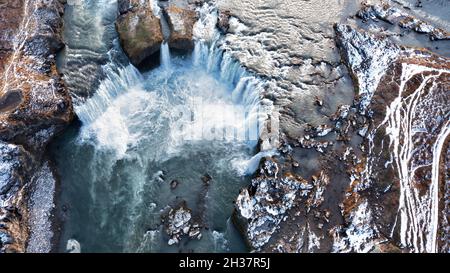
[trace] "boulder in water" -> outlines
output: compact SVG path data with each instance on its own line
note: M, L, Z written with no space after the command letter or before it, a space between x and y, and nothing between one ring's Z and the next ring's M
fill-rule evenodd
M160 23L160 19L154 13L152 9L150 0L141 1L129 0L127 6L121 0L119 4L121 8L121 14L117 20L116 27L123 49L132 63L136 66L140 65L144 60L159 50L164 39Z
M180 203L169 211L168 214L163 216L163 221L165 224L165 230L167 234L170 238L168 242L169 246L170 245L178 244L184 237L191 239L201 239L201 229L199 224L194 222L192 212L187 206L187 204L185 201L181 201Z
M169 43L170 47L173 48L183 50L191 50L194 48L193 35L193 26L197 20L197 16L195 11L186 8L182 8L174 5L170 5L166 10L169 25L171 34L170 36Z

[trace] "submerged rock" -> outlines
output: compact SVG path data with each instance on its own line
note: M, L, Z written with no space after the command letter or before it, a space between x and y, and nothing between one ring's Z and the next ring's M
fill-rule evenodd
M205 174L201 179L203 183L207 186L209 186L209 185L213 179L212 178L209 174Z
M180 182L177 180L173 180L170 182L170 186L171 190L175 190L178 186Z

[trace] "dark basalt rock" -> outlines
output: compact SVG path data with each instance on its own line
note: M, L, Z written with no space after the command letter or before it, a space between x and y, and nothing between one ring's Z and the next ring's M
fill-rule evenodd
M1 252L23 252L29 235L27 202L30 180L35 170L40 166L42 157L47 143L73 119L73 110L70 96L57 70L54 56L63 46L61 35L63 7L62 2L55 0L43 0L33 1L26 0L22 1L8 1L6 5L2 2L1 16L0 55L1 64L0 71L3 80L0 85L0 198L6 206L0 208L1 232L9 234L11 240L2 240ZM29 20L27 25L19 24L25 16ZM19 45L13 53L13 40ZM11 206L14 210L6 208Z
M209 174L205 174L201 179L204 184L209 186L210 182L211 184L212 178Z
M21 90L12 90L10 91L5 93L0 99L0 112L6 112L15 109L21 102L23 97L22 96Z
M231 17L231 12L226 10L227 11L221 11L219 15L218 25L217 26L222 32L223 33L227 33L230 27L230 25L229 21Z
M356 15L364 20L375 20L379 19L387 22L391 24L396 24L403 28L407 29L412 30L419 33L427 34L431 40L446 40L450 39L450 33L427 22L414 17L405 12L386 3L381 4L376 4L374 5L364 4L361 10Z
M445 144L441 150L434 150L448 128L449 98L450 60L427 51L397 45L381 35L374 35L351 26L337 24L335 28L336 39L343 61L348 68L358 92L352 105L339 105L334 114L328 115L331 123L302 126L301 138L285 138L279 148L280 156L262 162L259 174L253 179L251 187L242 190L237 199L233 221L243 234L252 250L264 252L414 252L441 251L430 247L433 236L433 225L437 221L441 227L446 223L444 198L433 198L436 188L443 188L446 184L443 172L446 167L436 160L436 152L442 159L447 152ZM306 168L314 170L310 180L303 179L298 173L305 173ZM433 164L442 165L438 179L433 178ZM403 201L405 193L412 197L416 205ZM433 216L434 201L441 209L438 216ZM399 216L403 211L400 207L406 207L415 213ZM416 241L407 234L420 234L422 239ZM316 149L319 153L312 156L304 150ZM442 242L447 237L438 234L436 239ZM416 129L406 130L403 124L409 124ZM398 153L410 146L410 153ZM311 158L315 159L313 169L310 162ZM441 243L441 250L449 244ZM401 173L410 173L407 179ZM401 228L400 221L407 221ZM419 219L427 219L424 223ZM402 230L406 226L409 231Z
M179 181L177 180L173 180L170 182L170 186L171 190L175 190L178 186L179 185Z

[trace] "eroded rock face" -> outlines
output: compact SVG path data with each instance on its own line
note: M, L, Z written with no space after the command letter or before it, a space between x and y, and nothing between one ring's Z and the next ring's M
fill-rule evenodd
M61 35L63 6L59 1L25 1L2 1L2 25L0 39L2 49L0 53L2 59L0 94L0 164L1 173L0 180L1 189L0 212L2 219L0 230L2 236L1 251L25 251L25 246L29 236L27 202L31 179L34 171L38 168L47 144L55 134L61 131L73 118L73 112L71 99L56 68L55 55L63 46Z
M26 25L21 25L15 37L15 41L11 41L13 53L9 58L9 62L4 69L0 103L0 139L4 141L13 141L38 149L45 145L52 135L70 121L73 115L70 97L56 69L55 54L64 46L60 35L62 26L61 15L64 7L57 1L43 1L29 6L24 12L15 15L21 17L27 17Z
M420 19L414 17L398 8L392 6L386 3L381 4L364 4L361 10L356 15L365 20L372 20L379 19L387 22L391 24L398 24L400 27L429 35L430 40L446 40L450 39L450 33L427 22Z
M238 227L246 235L248 243L253 249L260 250L271 238L282 221L286 220L286 212L293 207L297 199L307 196L313 187L309 182L300 177L286 176L278 177L278 164L271 159L267 159L263 165L260 175L252 181L252 186L248 189L243 189L237 199L236 204L236 211L234 220Z
M160 23L160 20L156 13L154 5L152 6L153 1L149 0L142 1L136 0L119 1L119 6L121 14L117 20L116 27L123 49L134 65L138 65L147 58L159 50L164 39Z
M9 57L13 51L13 39L16 33L21 21L21 16L17 16L21 14L23 5L23 1L20 0L16 1L1 0L0 3L1 8L0 11L0 34L1 32L0 41L0 75L3 75L3 72L6 67ZM0 83L0 86L4 84Z
M23 147L5 143L0 141L0 222L0 252L24 252L26 242L28 237L27 220L27 212L24 204L26 196L26 185L30 178L30 174L33 169L34 159Z
M194 48L193 33L193 26L197 20L197 16L195 11L188 8L183 8L172 4L164 11L167 13L168 21L170 29L169 47L184 50L191 50Z
M240 32L227 32L224 39L227 49L248 48L246 38L258 36L262 42L251 51L233 55L249 68L272 79L271 98L280 109L281 121L279 156L275 156L277 174L276 179L257 174L250 187L242 191L236 202L236 221L253 250L267 252L434 252L447 250L448 211L444 196L448 191L448 178L444 171L448 166L448 106L448 59L423 49L419 50L400 45L396 39L369 31L356 28L365 11L374 9L364 5L359 18L352 18L349 24L336 24L335 37L342 58L341 62L329 61L322 66L315 55L309 63L310 70L297 79L294 75L309 66L304 57L290 58L292 66L286 68L285 56L280 49L287 46L272 40L270 26L253 18L257 13L245 9L261 7L243 2L244 11L233 9L233 4L218 1L223 5L222 13L231 8L231 20L241 22ZM356 90L353 102L330 103L330 98L336 96L335 90L340 90L347 76L342 66L346 65ZM299 181L305 180L310 187L307 191L293 188L294 201L286 204L275 194L282 192L284 181L294 176ZM401 10L401 17L390 17L396 14L384 9L392 23L408 28L405 24L411 18L405 10ZM274 203L284 207L282 215L274 218L270 212ZM324 79L332 79L334 75L338 75L332 86L321 85L322 91L315 92ZM266 26L264 34L254 34L248 27L258 28L262 23ZM410 28L421 33L415 28L432 25L421 22ZM330 92L328 97L320 95L323 90ZM307 7L315 5L316 1L308 1ZM260 168L262 174L266 168L264 162ZM432 37L434 29L427 32ZM246 53L252 53L259 57L253 57ZM307 101L304 97L315 98ZM277 74L281 71L293 72ZM328 69L331 62L334 68Z
M448 117L450 109L448 105L449 98L450 60L426 51L403 48L399 52L397 59L391 62L380 82L369 105L371 121L364 143L365 156L367 160L352 182L353 185L363 185L360 190L353 189L354 194L369 189L376 194L370 196L365 194L376 211L375 221L378 228L398 246L406 251L421 252L439 252L437 229L441 220L438 211L441 201L438 192L445 183L442 173L446 167L441 165L440 158L448 152L442 149L447 141L449 129ZM351 51L352 40L338 34L343 52ZM346 26L348 34L359 32ZM381 39L371 36L370 39L376 43ZM338 30L344 26L338 26ZM350 62L350 67L354 64Z

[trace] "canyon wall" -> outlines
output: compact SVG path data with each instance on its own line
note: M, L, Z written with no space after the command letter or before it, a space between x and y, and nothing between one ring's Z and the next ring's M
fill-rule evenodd
M71 98L56 68L56 53L64 47L61 35L63 25L61 16L64 10L63 4L57 0L47 1L46 0L0 1L1 34L0 39L0 74L1 78L0 91L0 252L22 252L26 250L28 240L33 228L49 221L51 210L39 209L35 212L43 217L30 217L29 206L34 202L30 196L39 196L38 185L43 172L52 172L46 167L45 148L52 137L63 129L73 118ZM41 238L32 239L36 244L48 251L50 247L49 238L42 238L47 234L41 234ZM46 199L52 199L53 192L47 193ZM40 205L45 207L44 199Z

